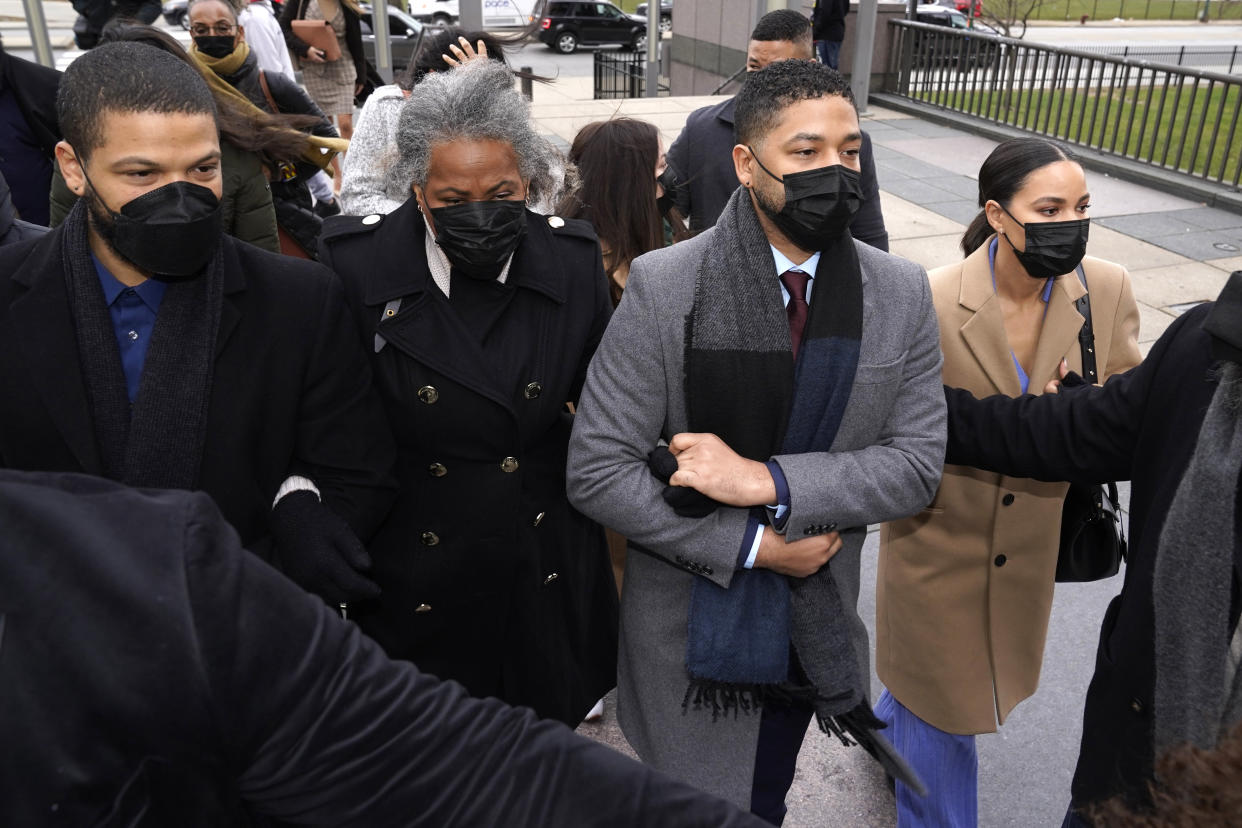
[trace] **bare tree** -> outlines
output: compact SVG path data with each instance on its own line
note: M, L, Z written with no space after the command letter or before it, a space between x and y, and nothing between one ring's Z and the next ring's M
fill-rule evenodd
M1052 4L1053 0L975 0L975 4L981 11L980 18L996 28L1006 37L1022 38L1026 33L1028 22L1041 7Z

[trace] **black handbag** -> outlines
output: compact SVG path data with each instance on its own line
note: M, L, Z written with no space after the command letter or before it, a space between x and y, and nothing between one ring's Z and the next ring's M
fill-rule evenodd
M1126 552L1126 541L1120 518L1118 492L1115 482L1102 485L1071 484L1066 496L1062 513L1059 550L1055 578L1056 582L1086 582L1104 579L1116 575ZM1084 384L1095 384L1098 380L1089 297L1086 293L1075 303L1085 322L1079 332ZM1077 271L1085 289L1088 284L1081 263Z

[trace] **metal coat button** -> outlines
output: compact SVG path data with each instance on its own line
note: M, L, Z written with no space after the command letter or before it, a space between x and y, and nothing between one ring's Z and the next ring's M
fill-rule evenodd
M1142 703L1139 699L1135 698L1131 700L1131 706L1132 710L1136 713L1142 713L1144 708Z
M428 471L431 476L436 477L442 477L446 475L448 470L442 463L436 462L428 465Z
M536 515L533 524L534 527L538 527L546 515L546 512L541 512Z
M546 577L543 583L545 587L550 584L554 581L559 577L558 573L553 572Z
M1000 554L995 557L994 562L995 566L1002 567L1006 563L1007 559L1004 554Z
M430 531L422 532L420 539L422 544L426 546L434 546L439 544L440 540L437 534Z
M421 603L415 608L414 612L419 613L424 613L429 612L433 609L431 606L425 603Z
M1008 493L1003 496L1002 501L1003 506L1009 506L1014 502L1015 498L1013 494Z
M417 395L421 402L428 404L434 404L439 399L439 392L435 387L428 385L422 387L418 390Z
M537 382L532 382L527 384L524 390L524 397L529 400L535 399L539 397L542 391L542 385Z
M504 458L501 462L500 467L503 472L507 473L511 473L515 471L519 468L519 461L514 457L510 456Z

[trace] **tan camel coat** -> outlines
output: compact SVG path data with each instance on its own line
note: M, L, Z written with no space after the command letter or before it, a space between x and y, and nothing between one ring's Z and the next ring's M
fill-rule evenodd
M946 732L964 734L992 733L1013 708L1037 688L1053 592L1061 510L1067 485L1016 478L948 464L939 490L929 507L912 517L882 526L877 588L876 659L877 674L897 700L925 721ZM964 261L929 273L944 355L944 384L964 388L979 397L1002 393L1017 397L1021 392L989 266L987 242ZM1136 365L1141 359L1137 344L1139 314L1124 267L1088 256L1083 263L1089 288L1100 380ZM1029 393L1039 394L1056 373L1062 356L1080 373L1081 359L1077 336L1084 320L1073 304L1085 292L1075 271L1055 279L1029 380Z

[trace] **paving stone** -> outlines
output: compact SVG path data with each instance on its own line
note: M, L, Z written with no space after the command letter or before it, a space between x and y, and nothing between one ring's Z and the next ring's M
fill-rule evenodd
M1184 302L1207 301L1215 299L1228 278L1227 273L1200 262L1188 262L1184 264L1130 271L1135 296L1138 301L1156 308L1166 308Z
M942 216L927 208L901 198L886 190L882 190L882 210L890 239L919 238L934 236L959 237L965 229L965 225Z
M1210 230L1216 230L1242 227L1242 214L1210 207L1200 207L1191 209L1178 211L1171 214L1203 229Z
M1206 230L1198 232L1156 237L1152 237L1151 241L1160 246L1189 258L1202 261L1212 258L1229 257L1242 251L1242 234L1227 230Z
M978 196L978 181L974 178L962 175L951 175L949 176L939 176L923 179L927 183L953 193L959 197L974 202Z
M1187 257L1145 242L1098 224L1092 224L1087 251L1089 255L1113 261L1131 269L1143 267L1158 267L1188 262Z
M929 205L929 209L948 218L967 226L973 221L980 211L975 201L959 200L940 202Z
M1176 319L1176 315L1139 301L1138 306L1140 314L1140 325L1138 339L1139 343L1151 343L1157 340L1172 323Z
M952 235L941 235L917 238L890 239L890 252L915 262L929 270L962 260L962 253L959 245L960 233Z
M902 157L887 160L883 163L886 168L894 170L912 178L920 178L931 177L945 174L943 170L925 161L907 155Z
M885 190L916 204L927 206L936 202L953 201L960 200L959 196L951 192L929 184L925 181L912 178L888 180L881 179L881 184Z
M1142 213L1099 218L1094 216L1093 222L1109 227L1137 238L1149 239L1154 241L1169 236L1200 232L1201 228L1179 217L1185 210L1166 213Z

